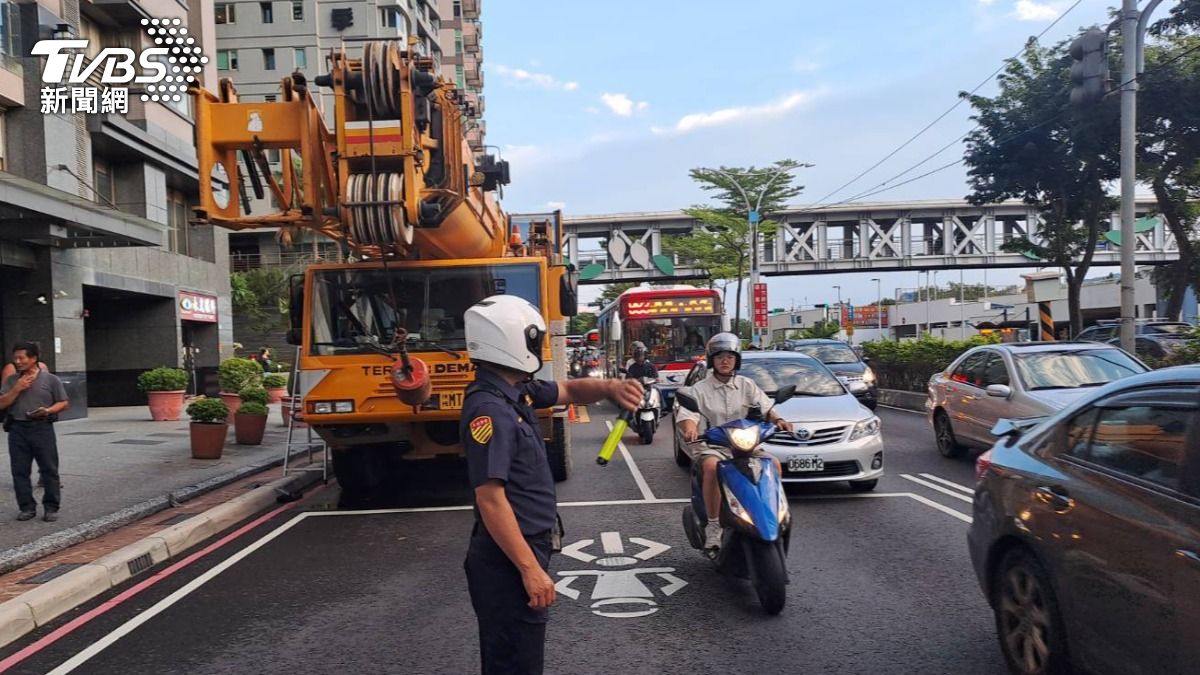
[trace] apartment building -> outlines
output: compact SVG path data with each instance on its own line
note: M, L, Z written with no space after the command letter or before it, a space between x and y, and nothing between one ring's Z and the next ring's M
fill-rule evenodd
M45 363L65 381L71 400L70 417L86 416L89 406L138 404L144 401L135 385L139 372L160 365L183 366L194 373L193 390L205 390L221 358L232 354L227 238L223 230L188 225L199 188L190 98L166 94L166 85L105 85L97 70L83 83L43 83L47 59L30 51L40 40L87 39L85 64L107 59L106 48L126 48L138 54L155 44L146 27L151 20L171 19L205 55L215 54L212 3L169 0L42 0L16 3L0 0L0 239L0 343L7 355L17 341L37 341ZM200 82L214 82L215 63L188 67Z
M486 133L486 123L483 119L485 104L483 93L484 77L483 73L482 30L480 0L438 0L439 10L442 19L439 40L443 53L441 65L442 76L447 80L455 83L459 90L463 91L469 107L467 119L467 141L476 154L483 152Z

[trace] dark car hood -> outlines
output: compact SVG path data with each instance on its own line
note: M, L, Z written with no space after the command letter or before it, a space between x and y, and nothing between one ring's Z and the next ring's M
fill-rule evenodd
M855 374L860 375L864 372L866 367L864 363L860 362L854 362L852 363L840 363L826 364L824 365L836 374Z

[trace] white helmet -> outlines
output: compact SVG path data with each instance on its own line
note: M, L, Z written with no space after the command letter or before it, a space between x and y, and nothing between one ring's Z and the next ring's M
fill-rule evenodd
M472 360L495 364L531 374L539 370L542 365L542 348L547 326L541 314L530 302L519 297L508 295L494 295L478 302L465 312L464 319L468 353Z
M716 355L723 352L729 352L735 354L735 370L740 370L742 361L741 352L741 341L735 334L728 332L723 332L715 335L710 338L706 346L707 366L710 370L714 367L713 360Z

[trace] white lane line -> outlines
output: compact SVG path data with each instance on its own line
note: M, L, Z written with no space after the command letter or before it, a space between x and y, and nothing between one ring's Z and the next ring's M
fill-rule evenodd
M928 473L920 473L919 475L924 478L931 480L946 486L960 490L970 495L974 495L974 489L970 487L959 484Z
M601 507L627 505L651 505L674 504L685 504L690 502L691 500L687 498L658 498L647 500L635 500L590 501L562 502L558 503L558 507Z
M884 497L908 497L910 493L903 492L897 493L882 493L872 492L870 493L836 494L818 495L789 495L789 501L804 500L821 500L844 499L879 498Z
M931 482L906 474L900 474L901 477L905 479L967 503L973 503L973 499L957 491L951 490Z
M972 517L964 514L954 509L941 504L918 494L910 493L909 497L930 507L947 514L969 524L972 522Z
M473 510L473 505L455 505L457 506L400 508L388 509L353 510L320 511L306 512L309 517L321 517L351 515L371 515L404 513L440 512Z
M602 548L606 555L619 555L624 553L623 545L621 540L621 536L619 532L601 532L601 538Z
M53 670L47 675L64 675L71 672L108 647L143 624L170 607L210 580L273 540L312 514L306 511L297 515L289 521L190 582L143 612L123 624Z
M893 410L924 416L926 416L928 413L924 411L915 411L907 409L880 403L877 406Z
M623 442L619 442L618 447L644 499L648 501L653 501L656 499L632 457ZM605 423L610 432L614 426L610 420L606 420Z

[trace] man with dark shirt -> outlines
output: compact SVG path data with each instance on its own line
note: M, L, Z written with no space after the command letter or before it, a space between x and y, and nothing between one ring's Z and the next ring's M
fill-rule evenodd
M39 349L35 343L20 343L13 349L13 361L18 371L6 379L0 387L0 408L7 411L4 427L10 433L8 446L15 493L19 509L17 520L26 521L35 517L37 504L31 484L32 465L36 460L44 489L43 500L45 522L53 522L57 520L61 497L58 470L58 455L53 423L57 415L69 407L65 387L57 376L39 367Z

